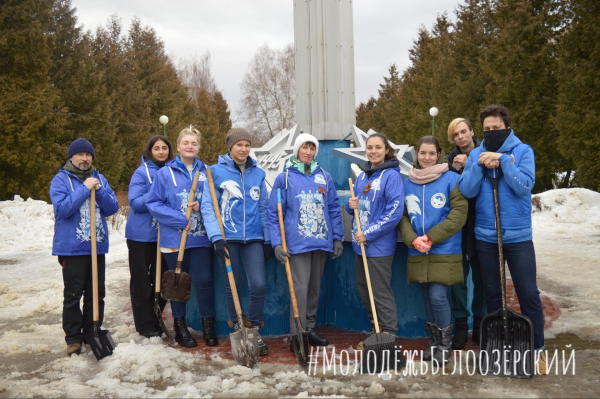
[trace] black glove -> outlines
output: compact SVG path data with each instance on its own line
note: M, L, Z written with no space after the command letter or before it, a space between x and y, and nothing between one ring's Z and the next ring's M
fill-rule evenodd
M220 257L225 257L229 259L228 253L230 249L226 241L222 239L218 240L214 243L214 245L215 251L217 256ZM225 249L226 247L227 251L226 253Z
M334 240L333 242L334 250L333 255L332 253L331 259L335 259L339 257L342 254L343 250L343 246L342 242L338 240Z
M272 256L273 252L273 248L271 244L269 243L265 243L263 244L263 248L264 260L266 261Z
M275 247L275 255L278 260L283 264L285 264L286 260L290 257L290 254L284 251L281 245L279 245Z

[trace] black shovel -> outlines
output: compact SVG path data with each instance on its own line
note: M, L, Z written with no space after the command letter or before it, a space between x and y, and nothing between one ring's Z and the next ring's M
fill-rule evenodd
M93 330L86 333L86 341L91 348L95 356L98 361L107 356L112 355L113 351L116 346L109 331L100 329L99 314L98 283L97 248L96 223L96 204L95 187L90 191L90 223L91 241L92 263L93 293Z
M185 302L189 301L191 293L191 286L192 280L189 274L181 271L181 268L184 256L188 230L183 230L178 255L176 266L175 270L170 270L165 272L162 277L161 295L164 299ZM190 204L194 202L195 194L199 177L199 171L196 171L193 180L188 202L188 207L186 213L186 217L189 222L193 210L190 205Z
M376 333L364 340L364 347L362 357L361 372L370 374L379 373L393 367L396 371L406 366L406 361L399 346L398 346L395 335L380 332L375 303L371 285L366 253L364 247L364 243L360 243L361 251L373 318ZM358 233L362 231L361 229L358 209L354 209L355 221ZM352 198L356 198L354 192L354 186L351 178L349 178L349 184Z
M258 331L254 328L247 328L244 324L243 317L231 264L227 254L224 258L230 286L238 320L240 331L230 333L230 339L232 354L238 364L246 367L251 368L255 365L259 358ZM213 179L211 169L206 167L206 173L210 189L211 197L216 219L217 219L223 240L225 240L225 235Z
M286 257L285 265L289 288L297 335L292 336L292 346L294 350L294 354L299 365L303 367L308 367L308 336L301 323L294 286L289 258ZM277 188L277 200L278 214L281 238L281 243L283 250L289 254L285 236L285 232L282 208L281 189Z
M498 197L498 181L503 172L500 168L497 177L491 177L483 166L484 175L491 181L493 189L497 236L499 252L500 275L502 295L502 308L487 315L482 319L480 337L480 373L484 375L491 375L518 378L532 378L534 373L534 337L532 321L527 317L507 308L506 297L506 288L505 265L503 253L501 228Z

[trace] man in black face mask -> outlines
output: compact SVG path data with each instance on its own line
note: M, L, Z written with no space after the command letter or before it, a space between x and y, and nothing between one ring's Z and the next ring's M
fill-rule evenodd
M530 318L534 328L534 348L536 352L545 350L543 333L544 327L543 310L536 281L536 263L532 235L531 208L531 191L535 183L535 167L533 149L519 140L512 129L510 111L502 105L489 105L480 114L480 119L483 126L484 140L481 146L472 150L463 173L458 183L460 190L466 198L477 198L476 206L475 227L476 247L485 286L487 311L491 313L502 308L499 256L496 228L494 199L492 185L482 172L485 167L488 175L495 177L502 173L498 183L498 197L504 258L508 265L520 306L522 314ZM542 351L539 363L539 373L547 374L546 359Z

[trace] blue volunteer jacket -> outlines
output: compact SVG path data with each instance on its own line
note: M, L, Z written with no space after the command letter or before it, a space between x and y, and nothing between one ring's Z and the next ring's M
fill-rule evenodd
M91 235L90 226L91 222L90 203L90 191L79 178L70 172L66 171L61 167L52 180L49 192L54 211L55 222L52 254L59 256L91 255ZM114 214L120 209L114 192L110 187L106 179L98 171L94 171L91 176L100 180L100 187L96 192L96 219L97 255L108 254L109 246L109 232L105 218Z
M534 153L531 147L521 142L512 131L498 152L503 154L499 159L503 174L499 180L498 185L499 204L503 243L514 243L532 240L531 203L531 191L535 183L535 168ZM487 151L484 140L480 146L472 150L468 159L466 167L458 183L462 194L467 198L477 197L476 204L475 235L476 239L496 244L497 240L495 225L495 211L492 184L483 174L483 166L478 162L480 153ZM500 172L496 169L487 169L488 174L493 177Z
M297 254L320 250L333 253L333 240L343 241L343 226L340 206L335 185L329 173L318 167L308 176L289 165L276 178L270 195L268 216L273 248L281 244L281 239L277 203L277 188L281 189L282 203L282 209L286 239L286 243L291 254Z
M425 234L434 227L445 220L451 210L450 203L450 195L455 188L460 176L452 171L446 171L436 180L427 184L422 185L414 183L408 178L405 183L405 202L409 218L414 231L420 236ZM444 255L453 254L459 254L463 251L461 245L462 239L462 229L441 243L432 246L428 254L440 254ZM409 248L408 252L409 256L420 256L424 254L417 250Z
M268 196L265 181L265 172L257 166L257 162L248 156L243 175L230 156L230 154L220 156L217 164L210 167L213 177L215 188L227 241L236 241L240 242L259 241L270 243L270 238L267 221ZM201 206L209 239L214 243L223 238L214 211L208 181L204 182L204 194Z
M149 212L146 204L148 199L151 186L159 169L152 161L146 161L142 155L142 164L134 173L130 182L128 196L130 207L130 211L127 222L125 232L125 237L130 240L141 242L157 242L158 223Z
M195 195L195 201L201 202L203 183L206 179L204 162L195 159L191 175L185 165L178 156L174 160L170 161L156 173L147 202L147 207L151 214L160 224L160 247L169 248L179 248L183 229L189 224L186 215L188 201L194 175L196 171L200 172L197 189ZM186 248L205 247L211 246L207 236L201 212L193 211L190 220L192 224L186 240Z
M354 183L354 193L358 197L359 207L358 211L362 229L366 239L365 249L367 257L382 257L394 255L398 236L397 227L403 215L405 194L404 183L401 178L398 160L393 159L386 162L375 170L369 177L364 171L358 176ZM352 238L353 248L356 254L361 254L360 246L354 239L357 230L355 218L352 218ZM354 215L354 210L350 209L348 202L345 206L346 210L350 215Z

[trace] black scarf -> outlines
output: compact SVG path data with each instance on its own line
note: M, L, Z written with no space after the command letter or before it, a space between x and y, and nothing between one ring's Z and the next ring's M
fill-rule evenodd
M168 160L163 161L159 161L150 156L144 155L144 160L147 162L151 162L160 169L161 168L164 166L167 161Z
M484 145L487 151L492 152L497 152L502 146L510 134L513 129L502 129L500 130L492 130L483 132L484 138Z
M83 182L88 178L91 177L91 176L96 169L92 164L89 169L85 170L82 170L76 167L72 164L70 160L67 160L66 164L63 167L63 169L72 173L73 174Z

